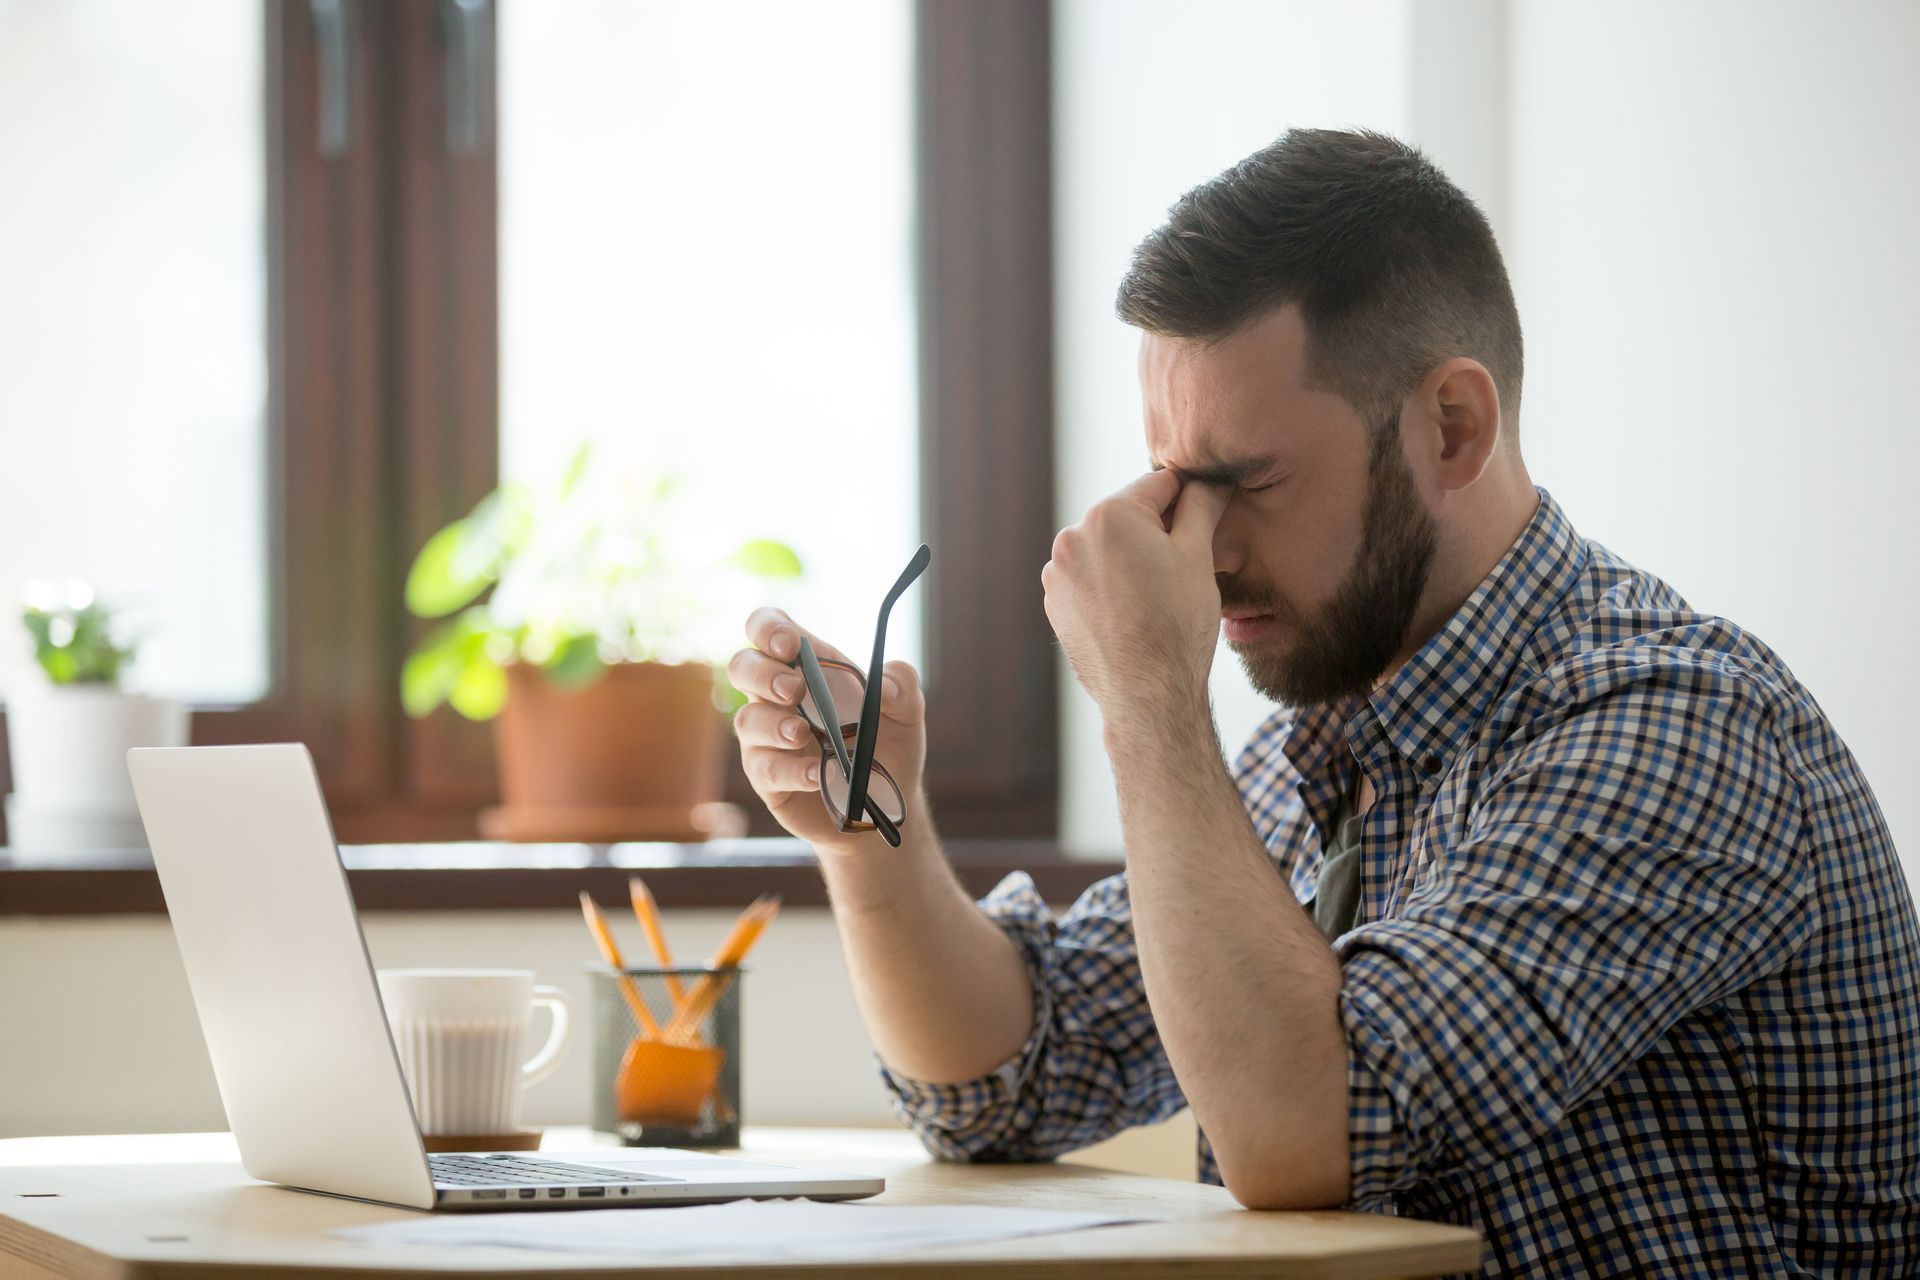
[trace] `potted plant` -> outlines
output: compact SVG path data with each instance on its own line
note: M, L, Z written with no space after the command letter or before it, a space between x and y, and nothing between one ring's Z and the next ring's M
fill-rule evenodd
M593 477L584 446L551 491L506 482L422 546L406 582L406 605L416 617L445 620L423 640L404 666L401 692L406 711L418 719L445 703L471 720L492 720L503 804L480 814L481 835L496 839L610 841L630 839L699 840L744 829L738 810L721 802L726 714L738 701L715 667L729 645L714 626L716 592L728 579L797 577L799 558L783 543L759 538L725 550L690 546L674 516L678 487L670 476Z
M183 746L187 738L187 710L179 701L124 692L119 683L135 652L135 645L121 633L112 614L84 582L73 581L58 589L42 582L27 587L23 620L33 639L37 667L30 677L14 683L7 700L7 726L13 789L6 802L8 843L15 864L68 864L100 850L144 847L145 840L124 757L133 746Z

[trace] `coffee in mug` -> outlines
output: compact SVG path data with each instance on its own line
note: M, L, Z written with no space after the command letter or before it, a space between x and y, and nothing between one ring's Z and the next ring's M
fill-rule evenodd
M421 1130L426 1135L511 1135L519 1131L523 1090L558 1068L571 1042L571 1005L566 993L557 987L536 984L531 970L455 969L385 969L377 972L379 989ZM534 1006L548 1007L552 1022L544 1045L529 1060L522 1057Z

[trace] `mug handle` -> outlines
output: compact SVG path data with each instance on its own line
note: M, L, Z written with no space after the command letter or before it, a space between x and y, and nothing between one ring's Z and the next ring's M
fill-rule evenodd
M539 1051L521 1067L521 1086L527 1086L542 1080L559 1067L571 1043L571 1002L566 992L557 986L538 985L532 989L532 1005L548 1007L551 1017L551 1024L547 1040Z

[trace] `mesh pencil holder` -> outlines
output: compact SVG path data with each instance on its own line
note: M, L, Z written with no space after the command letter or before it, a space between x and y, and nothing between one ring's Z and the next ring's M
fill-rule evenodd
M616 1135L628 1146L733 1147L740 1142L739 1050L742 968L718 969L701 966L631 966L618 970L602 965L588 967L592 989L593 1073L592 1125L596 1130ZM648 1029L636 1004L643 1004L654 1025Z

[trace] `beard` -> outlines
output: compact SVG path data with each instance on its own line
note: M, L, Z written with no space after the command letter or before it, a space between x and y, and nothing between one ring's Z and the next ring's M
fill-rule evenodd
M1230 643L1255 689L1272 700L1295 707L1330 703L1369 693L1398 653L1408 633L1429 575L1436 547L1435 523L1420 501L1397 429L1376 427L1370 449L1368 489L1362 544L1353 566L1320 616L1307 619L1275 595L1224 579L1219 584L1223 607L1259 608L1291 627L1298 638L1288 653L1271 652L1257 644Z

